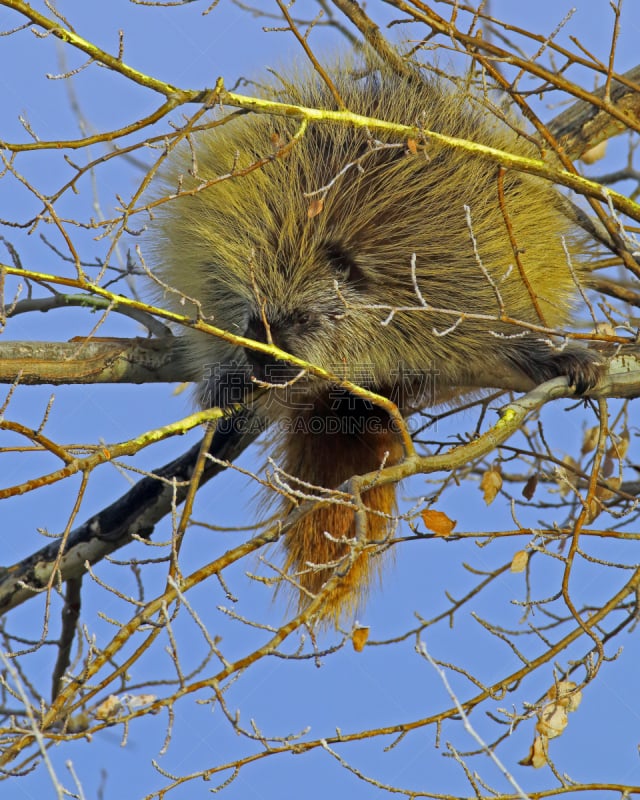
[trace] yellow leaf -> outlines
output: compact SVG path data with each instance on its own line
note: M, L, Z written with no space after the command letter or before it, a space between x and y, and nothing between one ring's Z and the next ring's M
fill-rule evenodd
M502 486L503 481L499 469L492 467L484 473L479 487L483 490L483 495L485 503L489 505L492 503Z
M313 198L310 203L307 214L308 218L310 219L318 215L323 211L324 203L324 198Z
M188 389L192 384L188 382L184 382L179 384L172 390L172 395L178 395L182 393Z
M363 649L368 639L369 633L369 627L359 627L354 629L351 636L352 642L353 647L356 652L362 652Z
M418 147L417 142L414 138L407 138L407 149L410 154L416 155L418 151Z
M426 527L437 535L446 538L451 534L456 524L456 520L451 520L445 513L438 511L428 509L423 511L421 514L422 519Z
M529 560L529 553L524 550L520 550L515 553L512 559L511 565L510 569L512 573L517 573L521 572L525 570Z

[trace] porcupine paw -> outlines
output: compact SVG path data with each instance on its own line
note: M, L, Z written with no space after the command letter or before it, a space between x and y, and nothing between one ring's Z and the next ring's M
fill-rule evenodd
M597 355L587 350L577 349L557 356L559 363L559 374L567 376L570 386L574 387L577 395L585 395L596 386L602 371L602 363Z
M558 352L547 348L543 351L538 350L529 353L529 359L525 353L526 365L520 364L521 368L537 383L541 383L552 378L562 376L567 377L570 386L574 388L576 395L588 394L597 384L602 372L603 363L599 355L587 349L576 346L568 346L565 350Z

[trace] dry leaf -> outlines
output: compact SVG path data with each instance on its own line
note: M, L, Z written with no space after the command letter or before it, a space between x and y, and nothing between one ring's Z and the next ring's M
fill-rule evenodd
M102 721L112 720L116 718L122 707L121 701L117 696L112 694L97 707L95 715L98 720L104 720Z
M124 703L126 702L127 707L132 710L138 708L154 703L157 698L157 695L147 694L142 694L138 695L126 695L122 698ZM158 713L158 711L154 711L151 713Z
M571 490L569 482L574 482L575 478L572 471L567 474L559 470L558 487L559 485L559 493L562 498L566 497ZM579 465L571 455L565 455L562 459L563 463L579 471ZM567 480L562 479L565 476Z
M615 466L615 463L611 456L609 451L606 455L603 461L601 469L601 473L605 478L609 478L613 474Z
M416 155L418 151L418 145L416 139L412 138L407 138L407 149L410 154Z
M573 681L564 680L559 682L550 688L546 696L551 701L563 706L570 712L576 710L580 704L582 699L582 691L576 691L578 685Z
M612 442L606 453L605 462L603 466L603 473L607 478L613 471L615 462L623 459L626 455L629 445L629 434L626 428L621 435ZM609 472L605 472L608 468Z
M556 683L549 689L545 697L549 701L538 712L538 721L536 725L537 734L527 756L519 763L524 766L541 767L548 763L547 754L548 740L560 736L566 727L568 720L568 713L577 709L582 699L582 693L577 690L577 684L572 681L564 680Z
M626 456L630 441L629 431L626 427L612 446L610 451L614 457L622 459Z
M324 198L313 198L310 202L307 215L309 219L310 219L318 215L323 211L324 203Z
M489 505L492 503L502 486L503 481L499 469L493 467L484 473L479 487L483 490L483 495L485 503Z
M589 165L604 158L606 153L607 143L606 141L602 141L584 152L581 157L582 162Z
M616 491L620 487L622 478L618 475L605 481L606 486L599 485L596 487L595 494L596 498L603 502L609 501L615 497Z
M567 709L558 703L555 702L544 707L539 714L539 718L536 727L536 731L541 735L549 739L551 739L561 735L566 727L568 722L568 718Z
M546 748L547 743L540 737L536 737L533 744L530 749L527 757L519 762L520 765L527 766L533 766L535 769L547 765Z
M511 565L510 569L512 573L517 573L522 572L526 569L529 559L529 553L525 550L520 550L515 553L512 559Z
M582 455L584 455L592 451L596 448L598 441L600 430L599 426L595 426L586 430L584 434L581 451Z
M153 703L156 699L156 695L146 694L134 695L125 693L122 697L112 694L97 707L95 715L97 719L104 721L112 722L116 720L119 714L129 712L133 710ZM158 713L159 709L151 711L151 713Z
M359 627L354 629L351 636L352 642L353 647L356 652L362 652L366 643L368 639L370 629L367 627Z
M534 495L536 489L538 484L538 475L539 474L535 473L528 479L522 491L522 495L528 500L531 500Z
M457 521L451 519L443 512L432 510L426 510L421 513L422 519L426 527L437 535L445 538L449 536L455 527Z

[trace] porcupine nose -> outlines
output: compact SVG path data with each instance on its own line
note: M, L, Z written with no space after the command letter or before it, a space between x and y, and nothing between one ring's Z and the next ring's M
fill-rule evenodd
M296 331L306 324L309 316L305 314L295 314L274 321L267 320L269 336L263 318L250 317L244 336L262 344L272 344L281 349L290 351L290 342L295 341ZM266 383L279 384L285 383L293 379L299 373L299 368L273 356L245 346L244 350L247 358L252 367L252 373L255 378Z

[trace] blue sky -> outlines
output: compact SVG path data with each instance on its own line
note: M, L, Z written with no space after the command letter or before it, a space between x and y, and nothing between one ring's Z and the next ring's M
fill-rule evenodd
M348 646L319 660L296 658L298 635L283 645L282 653L258 662L229 687L225 697L230 710L239 709L243 727L255 723L266 735L285 736L310 729L304 740L421 719L452 705L435 671L416 652L413 636L357 654ZM262 30L265 23L226 0L204 17L202 2L166 8L136 5L120 0L103 3L60 0L56 6L81 36L115 53L120 29L124 31L124 60L133 67L183 88L210 88L221 74L228 86L302 57L292 33ZM160 754L167 728L166 712L133 723L123 746L120 727L99 732L91 742L60 744L48 752L61 783L77 792L64 762L71 761L87 798L141 798L169 782L150 765L153 758L168 773L185 775L259 750L260 746L236 735L219 707L196 703L190 694L178 703L172 738L166 754ZM447 609L446 591L458 598L473 585L467 567L490 571L507 562L528 537L499 539L482 549L476 543L408 542L398 548L362 617L374 641L385 641L417 626L416 614L429 618ZM625 633L609 650L624 646L620 658L604 665L562 737L551 743L556 764L576 781L605 780L639 784L638 741L637 641ZM53 393L55 397L46 431L60 442L120 441L184 416L190 408L186 394L174 395L170 386L20 387L7 416L36 428ZM25 141L21 113L41 139L78 137L78 123L65 81L45 77L82 66L86 57L26 30L0 39L0 140ZM524 577L506 572L457 616L452 628L445 622L429 627L423 637L432 656L464 668L487 685L521 666L512 650L481 626L469 612L514 628L521 624ZM355 768L381 782L419 791L472 794L460 766L443 754L447 740L463 752L476 746L458 723L446 722L437 748L434 726L418 729L388 752L393 736L335 748ZM265 631L244 625L221 608L275 627L286 616L286 605L247 573L269 571L254 558L231 569L224 577L236 603L212 577L187 598L229 658L239 658L265 641ZM329 753L320 749L301 756L281 754L247 766L221 797L326 799L328 794L364 800L385 794L341 766ZM46 543L38 528L57 534L66 524L80 482L74 478L65 484L3 502L3 564L11 564ZM73 77L74 93L89 129L113 129L149 113L159 105L159 97L94 64ZM137 165L115 159L58 204L62 216L110 215L120 196L130 195L142 175ZM255 488L247 477L229 472L205 488L196 502L194 518L219 526L247 525L255 519ZM439 508L458 520L458 530L509 530L515 526L508 503L487 511L475 483L463 483L443 495ZM604 62L608 59L614 18L607 0L577 0L575 12L557 38L570 46L570 34ZM8 338L64 340L89 333L97 318L80 309L12 319L3 334ZM106 618L127 620L132 609L114 594L86 580L81 620L100 647L112 637L115 628ZM517 3L493 0L492 13L514 24L548 36L572 8L569 2ZM0 232L20 250L24 265L46 272L70 273L38 234L60 248L60 237L50 224L31 234L5 226ZM550 771L519 768L533 735L533 721L522 725L497 752L529 792L556 785ZM250 534L193 528L189 531L181 557L186 574ZM584 426L596 424L588 411L568 414L563 405L543 411L544 426L560 453L577 451ZM93 475L79 514L80 521L117 498L136 477L106 465ZM572 598L598 606L623 579L583 562L573 575ZM71 175L61 153L21 155L18 166L45 191L53 191ZM623 12L616 67L622 72L637 63L640 6L628 0ZM11 178L0 179L0 219L27 219L38 207L32 196ZM182 608L174 628L187 671L195 667L208 651L195 623ZM553 682L552 664L514 692L485 706L496 714L536 700ZM161 680L169 675L168 639L164 638L131 669L131 683ZM54 797L50 776L42 764L31 775L6 781L2 790L8 798ZM34 639L40 634L43 605L39 599L11 613L6 624L10 632ZM16 455L0 459L0 484L17 483L52 463ZM46 646L23 661L36 688L47 698L55 648ZM196 439L195 435L164 443L136 457L135 466L145 470L166 462ZM536 591L541 598L555 593L562 570L556 561L541 558L534 574ZM104 563L95 568L100 580L135 593L135 582L127 566ZM93 233L73 230L84 259L102 259L110 243ZM589 542L590 555L632 563L631 545L612 547L604 542ZM510 789L486 755L469 762L484 780L505 792ZM173 799L203 797L222 778L189 782L168 794ZM142 569L146 599L163 589L165 567L151 564ZM334 32L316 26L309 41L321 56L341 46ZM135 323L112 316L99 335L135 336L139 333ZM463 700L474 695L478 686L451 669L447 676ZM418 477L402 488L408 499L428 495L434 485ZM167 551L133 545L115 558L155 558ZM496 735L496 726L478 712L470 720L488 741ZM383 3L370 2L368 12L381 23L399 16ZM241 458L241 466L255 470L265 458L256 448ZM0 30L19 24L19 15L0 6ZM582 643L560 655L561 667L585 651ZM123 263L133 242L123 239L113 258ZM50 638L58 634L59 603L54 601ZM522 524L536 524L536 514L516 509ZM591 88L592 76L575 70L573 77ZM170 527L159 526L153 541L167 540ZM321 634L320 647L335 645L336 635ZM540 645L518 641L532 658ZM558 111L538 107L545 119ZM165 686L142 690L164 695ZM33 5L50 16L43 3Z

